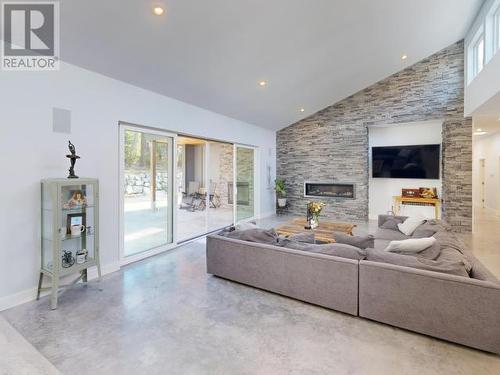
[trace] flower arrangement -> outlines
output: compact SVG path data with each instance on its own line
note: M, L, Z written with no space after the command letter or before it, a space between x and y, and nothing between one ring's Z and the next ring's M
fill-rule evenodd
M311 228L316 228L319 224L319 217L322 210L325 206L326 204L323 202L318 201L320 202L309 202L307 206L308 221Z

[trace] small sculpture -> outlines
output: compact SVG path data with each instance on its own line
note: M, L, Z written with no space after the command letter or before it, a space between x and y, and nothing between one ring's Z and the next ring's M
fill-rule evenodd
M63 268L68 268L74 265L75 261L75 259L73 256L71 251L69 251L63 250L62 261L61 265L62 265Z
M66 157L70 159L71 165L69 169L69 174L67 178L78 178L78 176L76 176L74 172L74 168L76 161L76 160L80 158L80 156L76 155L76 153L75 146L70 142L72 141L68 141L68 147L71 154L66 155Z

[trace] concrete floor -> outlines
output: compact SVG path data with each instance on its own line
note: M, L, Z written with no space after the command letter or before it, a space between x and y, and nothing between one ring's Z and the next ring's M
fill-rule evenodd
M151 209L151 202L145 197L133 197L125 199L124 230L124 251L126 256L132 255L164 245L172 242L172 233L168 233L167 199L159 200L155 209ZM211 207L207 210L194 210L176 208L177 223L176 228L177 241L184 241L228 226L233 223L233 205L227 205L216 208ZM238 217L253 217L253 206L238 206Z
M205 241L199 240L158 256L124 267L121 271L106 276L102 282L67 291L61 298L58 310L50 311L48 298L25 304L4 312L3 316L54 365L63 373L72 374L310 374L492 374L500 374L500 357L363 319L350 316L207 275L205 271ZM485 257L491 256L494 262L498 260L498 254L488 254L487 239L474 236L469 239ZM281 217L261 221L263 226L273 226L289 218ZM375 224L359 224L358 233L369 231Z

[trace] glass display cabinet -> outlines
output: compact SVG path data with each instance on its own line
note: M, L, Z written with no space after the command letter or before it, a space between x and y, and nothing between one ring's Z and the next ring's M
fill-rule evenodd
M57 309L58 295L67 288L73 286L81 280L85 283L88 281L88 269L95 266L100 280L101 276L99 257L99 191L98 180L90 178L62 179L44 179L41 183L41 266L37 297L38 300L43 289L51 289L51 309ZM77 273L79 276L70 283L64 285L60 284L61 278ZM48 275L51 279L51 287L42 289L43 277Z

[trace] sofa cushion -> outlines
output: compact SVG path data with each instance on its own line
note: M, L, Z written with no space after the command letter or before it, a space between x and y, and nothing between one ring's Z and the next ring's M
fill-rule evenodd
M480 262L476 259L475 259L472 265L472 268L470 273L470 277L474 278L479 280L492 282L497 284L500 283L500 281Z
M435 233L440 232L450 231L451 227L448 224L441 220L436 220L428 220L424 223L416 228L413 234L412 233L412 238L423 238L433 236Z
M433 237L424 238L414 239L414 238L398 241L391 241L385 251L394 252L404 252L417 253L422 251L428 248L434 244L437 240Z
M398 224L400 224L404 222L404 219L396 217L389 217L391 218L387 218L385 222L380 226L380 228L385 229L391 229L389 230L399 231L398 226Z
M241 230L237 230L230 232L225 233L224 236L229 238L258 243L276 245L278 242L278 236L274 229L267 229L255 228L253 229Z
M394 219L399 222L404 222L402 221L406 220L407 216L386 215L385 215L378 215L378 227L382 227L382 226L388 219L394 220ZM389 228L384 228L387 229L391 229Z
M312 244L316 243L315 238L315 233L313 232L307 232L302 233L294 234L287 236L279 236L278 242L282 247L283 242L289 240L295 241L303 243L307 243Z
M401 266L425 270L461 276L470 277L462 262L441 261L431 260L420 257L405 255L372 249L367 249L367 254L366 259L370 261L385 263Z
M242 223L238 223L235 227L235 229L241 231L251 229L255 229L260 227L255 223L257 222L240 222Z
M415 217L410 217L405 220L404 222L397 225L398 229L404 234L410 236L413 234L413 233L417 228L419 226L425 222L425 218L424 218L420 216L413 216Z
M372 248L374 247L374 235L359 236L355 236L349 235L345 233L339 232L334 232L334 238L337 243L350 245L361 249Z
M412 238L409 236L405 235L399 231L388 229L379 228L375 233L374 237L377 239L386 240L391 240L389 241L396 240L402 240Z
M335 243L331 244L324 244L320 245L303 243L292 240L287 239L286 241L281 241L281 245L287 248L321 254L334 256L351 259L358 260L365 259L366 255L366 250L355 247L350 245L344 244Z

